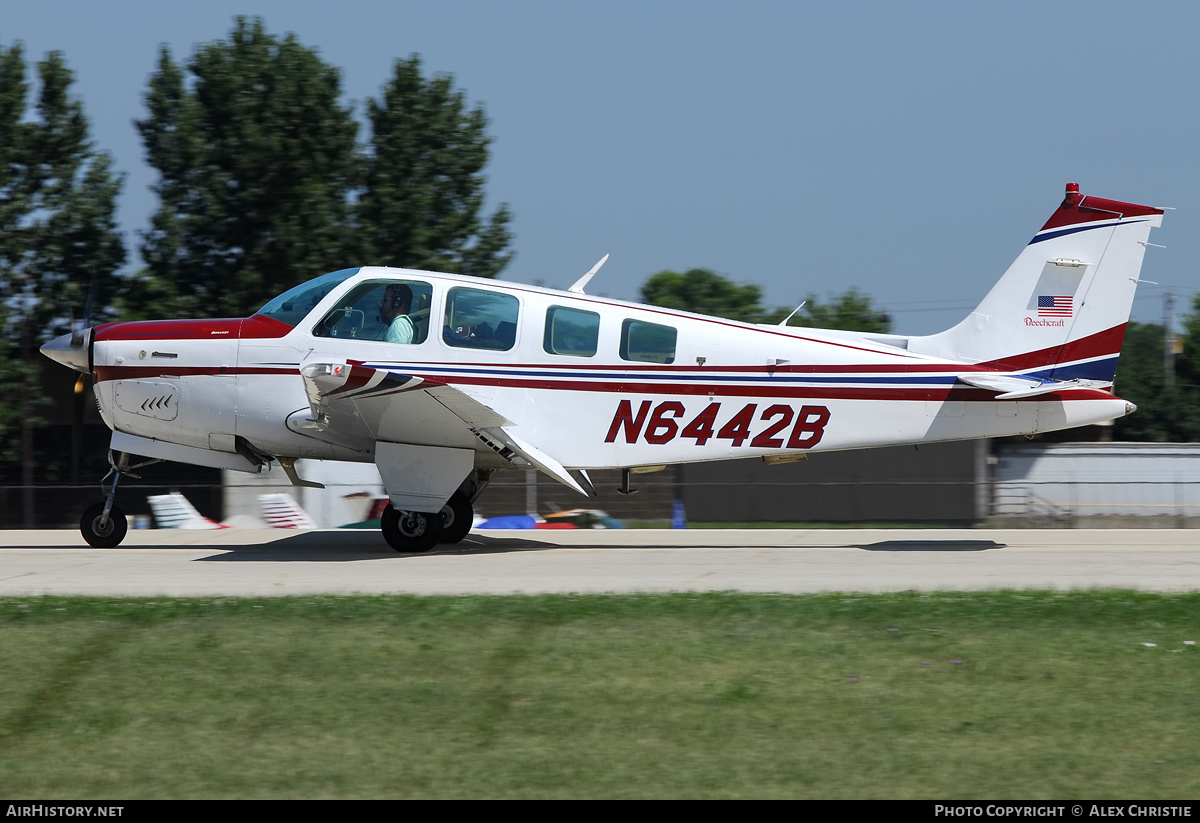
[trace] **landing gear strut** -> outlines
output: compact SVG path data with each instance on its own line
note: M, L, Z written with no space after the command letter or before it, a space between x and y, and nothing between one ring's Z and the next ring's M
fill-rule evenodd
M113 503L119 479L124 475L136 477L131 470L163 461L156 459L130 466L129 453L122 452L115 458L110 450L108 457L111 469L100 482L102 487L109 477L113 478L104 501L94 504L86 509L80 521L80 531L87 544L97 548L112 548L120 544L127 534L128 524L123 511Z

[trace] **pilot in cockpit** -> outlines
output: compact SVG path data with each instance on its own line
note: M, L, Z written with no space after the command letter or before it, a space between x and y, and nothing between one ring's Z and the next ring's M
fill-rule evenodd
M404 284L391 284L386 287L380 304L379 321L387 326L385 337L386 342L409 344L413 342L415 329L412 319L408 315L411 309L413 295L409 286Z

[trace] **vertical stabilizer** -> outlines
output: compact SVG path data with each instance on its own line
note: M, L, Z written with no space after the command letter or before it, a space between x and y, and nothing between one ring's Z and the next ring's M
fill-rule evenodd
M178 492L173 492L163 495L152 495L147 498L158 527L164 529L221 529L223 525L202 516L184 495Z
M1067 183L1065 199L980 304L963 322L940 334L910 338L909 350L1048 380L1076 379L1100 384L1112 382L1139 277L1150 228L1161 226L1162 209L1082 195L1077 184Z
M288 494L282 493L264 494L258 496L264 519L272 528L303 529L316 529L317 525L306 511Z

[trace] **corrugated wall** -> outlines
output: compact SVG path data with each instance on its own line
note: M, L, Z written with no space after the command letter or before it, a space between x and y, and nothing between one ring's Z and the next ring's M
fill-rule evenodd
M1041 519L1066 525L1099 527L1121 525L1124 519L1137 526L1194 526L1200 519L1200 444L1112 443L1071 443L1039 445L1000 445L996 452L994 500L994 516L1000 519Z

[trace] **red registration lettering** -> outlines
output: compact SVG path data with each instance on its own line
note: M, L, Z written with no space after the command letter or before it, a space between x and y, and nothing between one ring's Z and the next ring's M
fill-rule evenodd
M651 404L650 400L642 401L635 419L630 401L624 398L619 405L605 440L607 444L615 441L618 431L624 429L625 443L633 443L637 440Z
M645 440L649 443L659 445L664 444L675 438L678 432L678 425L673 418L680 418L684 413L685 409L682 403L675 401L668 401L660 404L656 407L644 434Z
M697 445L703 445L715 435L715 421L721 404L717 402L711 402L705 409L683 428L680 434L681 437L694 439Z
M734 447L740 447L745 440L750 436L750 427L757 405L749 404L742 409L721 428L717 435L717 439L726 439L731 440Z
M604 442L613 444L620 434L626 443L636 443L640 436L648 444L663 445L679 437L692 439L697 446L703 446L711 439L725 439L738 448L749 439L752 448L808 449L820 443L831 414L826 406L804 405L797 414L789 404L777 404L767 407L757 418L769 424L751 440L751 429L758 406L753 403L745 405L717 430L717 419L721 409L721 403L713 401L685 425L680 426L687 408L680 401L667 401L660 403L651 411L652 401L642 400L635 414L630 400L620 400ZM786 445L782 434L792 425Z
M799 413L787 445L787 449L808 449L820 442L823 436L824 428L830 417L830 413L827 407L804 405Z
M779 404L770 407L761 414L761 420L767 420L773 417L780 418L751 441L751 447L778 448L783 447L783 438L774 436L783 429L792 421L793 411L790 406Z

